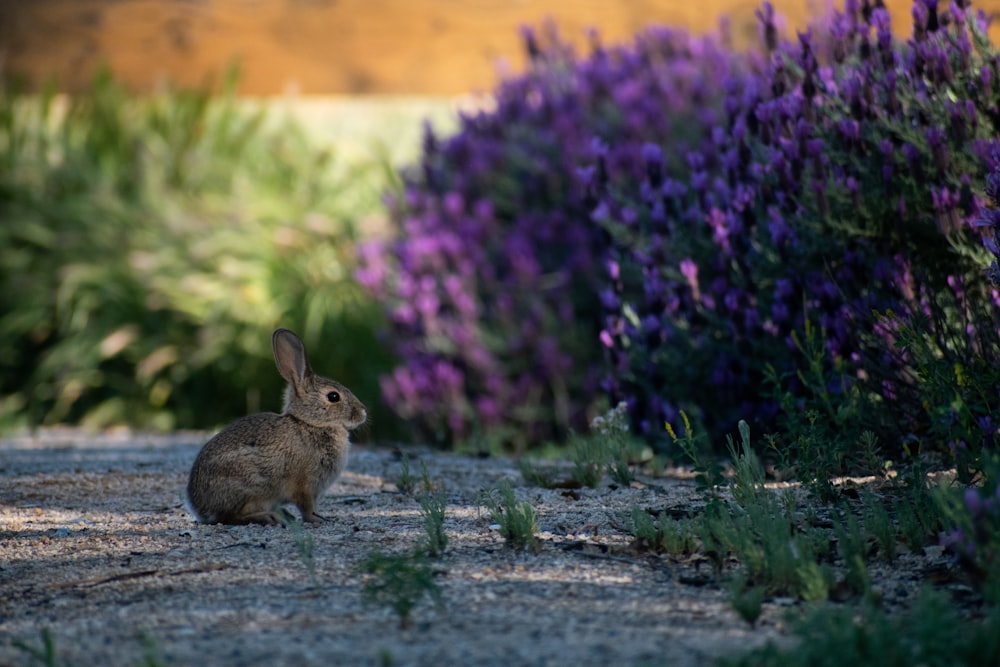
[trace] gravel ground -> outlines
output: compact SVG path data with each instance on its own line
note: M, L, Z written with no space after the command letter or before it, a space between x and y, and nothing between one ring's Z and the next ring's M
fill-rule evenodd
M392 552L411 549L424 532L419 503L395 487L402 470L398 455L388 448L354 446L347 470L319 503L317 512L332 520L305 530L313 542L316 585L299 553L294 530L257 526L232 527L196 524L184 509L182 496L188 470L205 436L196 433L152 437L123 433L92 436L54 430L36 437L0 440L0 665L30 664L29 655L12 640L40 646L42 629L52 632L60 664L77 665L243 665L701 665L781 636L783 614L790 600L769 600L753 630L732 611L725 586L713 581L710 567L630 552L622 517L634 506L682 511L700 504L692 482L682 478L643 478L629 487L617 487L608 480L594 490L561 491L526 487L513 460L462 457L423 449L408 449L414 475L425 465L429 479L442 485L448 497L445 524L450 546L438 564L442 604L425 601L413 611L413 623L404 629L390 609L365 604L358 565L373 550ZM478 503L479 492L505 478L514 482L518 498L528 500L538 511L541 548L536 554L510 550ZM915 587L903 582L900 596Z

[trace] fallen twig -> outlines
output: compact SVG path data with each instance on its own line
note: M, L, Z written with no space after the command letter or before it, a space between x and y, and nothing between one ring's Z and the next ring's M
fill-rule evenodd
M109 583L134 579L157 576L168 577L216 571L227 569L229 565L222 563L175 570L144 570L129 572L102 578L88 580L69 582L54 585L53 588L59 589L70 588L90 588Z

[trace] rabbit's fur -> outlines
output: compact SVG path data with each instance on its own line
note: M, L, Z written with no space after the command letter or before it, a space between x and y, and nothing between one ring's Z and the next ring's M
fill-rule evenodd
M263 413L250 415L236 420L210 439L200 451L191 470L187 490L188 509L202 522L232 524L258 523L271 525L285 522L280 505L291 502L297 506L304 521L314 523L324 520L314 512L316 500L345 468L349 447L349 430L361 425L367 417L364 405L343 385L314 373L309 366L304 345L297 335L286 329L277 329L272 336L272 347L279 372L288 383L283 414Z

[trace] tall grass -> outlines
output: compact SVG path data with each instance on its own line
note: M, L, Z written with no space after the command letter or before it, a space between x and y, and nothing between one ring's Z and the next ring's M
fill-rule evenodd
M336 149L320 149L300 125L239 102L233 95L235 76L228 77L222 93L171 89L143 98L131 95L104 71L85 93L67 100L48 94L28 97L11 90L0 91L0 289L0 428L78 421L93 428L122 423L144 428L210 427L249 411L279 408L281 383L270 356L270 330L281 324L299 332L313 354L313 367L348 384L369 405L374 430L385 429L393 422L379 407L377 376L389 367L390 358L375 334L381 312L353 280L354 254L360 222L377 214L390 167L375 160L339 161Z

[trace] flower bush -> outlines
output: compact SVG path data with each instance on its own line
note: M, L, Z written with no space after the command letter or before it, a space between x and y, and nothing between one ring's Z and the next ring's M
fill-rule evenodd
M972 222L973 226L981 230L983 246L993 258L986 275L995 287L1000 289L1000 155L993 155L994 169L988 176L986 182L985 193L989 201L989 208L983 208L980 215Z
M738 68L738 59L715 38L692 38L681 32L660 29L641 33L629 47L605 48L595 41L591 55L578 61L551 26L544 32L525 31L525 41L533 62L527 74L504 82L495 93L495 109L463 116L458 133L444 140L427 131L420 165L405 174L403 192L389 201L397 237L365 247L358 277L386 306L392 326L386 338L403 360L381 383L386 401L434 440L454 441L484 430L512 444L564 436L569 428L584 428L598 388L603 353L595 343L600 329L600 252L604 231L587 221L591 203L577 170L591 159L595 137L608 146L608 164L613 167L637 162L644 142L697 134L690 129L716 122L723 95L714 85L715 76Z
M914 330L937 358L971 369L997 337L997 297L980 278L986 254L969 223L981 205L976 186L994 161L999 119L997 54L986 38L986 18L962 1L941 10L933 0L914 3L912 39L894 38L889 13L881 4L848 0L846 6L790 40L781 35L770 4L759 9L762 50L742 55L729 49L724 35L695 38L670 30L649 30L622 48L595 47L580 60L553 33L526 32L530 71L499 86L493 109L466 116L457 135L444 140L427 132L422 160L390 203L398 236L365 248L359 278L386 306L391 324L387 338L403 360L381 383L386 400L427 434L447 442L486 429L505 440L547 439L583 425L597 393L627 404L635 432L666 443L664 426L685 411L706 426L715 443L743 417L757 429L791 434L777 449L793 450L808 427L813 442L836 445L831 465L842 466L865 429L900 440L940 435L941 405L921 405L923 376L906 332Z
M886 8L848 0L844 10L788 41L779 38L769 4L758 11L767 52L759 67L722 78L725 114L706 131L702 149L689 151L679 168L663 157L675 148L649 144L643 148L644 168L633 168L632 178L593 184L603 194L592 215L614 239L605 260L611 291L605 296L606 320L600 336L613 364L604 384L614 400L625 399L640 430L655 434L682 409L699 416L714 433L732 430L738 419L749 416L766 428L791 423L790 434L801 433L806 412L825 426L824 441L855 441L863 427L920 436L929 428L920 400L921 381L899 339L899 323L914 324L935 354L970 367L998 340L997 295L980 279L984 255L969 224L980 205L973 187L992 163L997 140L997 56L986 36L986 19L961 2L939 12L935 0L917 0L913 7L914 37L904 43L894 39ZM986 402L996 408L996 388ZM606 158L598 152L597 173Z

